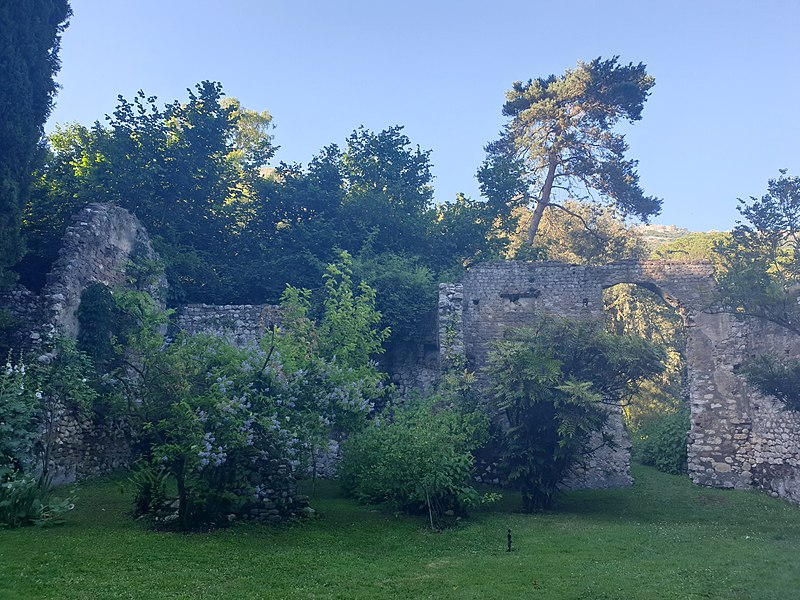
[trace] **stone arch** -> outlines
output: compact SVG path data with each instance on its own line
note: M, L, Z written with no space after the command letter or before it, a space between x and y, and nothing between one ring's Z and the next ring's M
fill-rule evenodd
M687 327L687 361L691 422L688 448L690 477L698 484L720 487L743 488L755 487L800 503L800 414L781 410L775 401L756 393L734 371L748 358L764 352L800 357L800 343L774 326L759 322L737 320L731 315L712 310L715 287L713 264L706 262L652 261L628 261L602 266L587 266L550 262L533 263L512 261L484 263L470 270L459 285L440 285L439 314L440 353L450 351L442 346L446 328L450 338L455 338L475 369L484 365L492 343L501 338L506 328L526 326L537 313L584 319L601 319L603 311L602 290L621 283L633 283L655 291L680 312ZM608 483L619 482L620 469L606 474Z

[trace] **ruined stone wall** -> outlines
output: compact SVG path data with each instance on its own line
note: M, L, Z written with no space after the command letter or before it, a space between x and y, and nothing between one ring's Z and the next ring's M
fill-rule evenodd
M0 308L8 309L15 321L14 349L41 351L40 360L46 361L51 355L44 353L56 334L75 338L78 333L77 312L83 290L92 283L98 282L111 286L127 285L126 268L133 258L154 259L155 255L149 237L138 219L120 207L103 204L90 204L75 215L65 234L58 258L47 277L47 284L39 297L21 286L0 293ZM124 422L103 420L60 407L54 411L52 448L49 467L55 483L67 483L128 466L131 458L131 443L129 431ZM163 277L147 290L159 300L167 284Z
M126 284L126 267L133 258L152 259L156 256L146 230L136 217L121 207L105 204L90 204L74 216L72 225L67 229L58 258L47 278L47 283L42 294L48 314L48 322L63 334L72 337L78 336L77 311L83 290L91 283L102 283L112 287ZM167 289L164 277L149 290L158 301L162 298L162 290Z
M280 307L273 305L222 305L190 304L181 308L176 315L175 324L178 329L192 335L201 334L208 334L217 337L223 337L239 347L255 344L265 335L269 335L274 325L279 325L281 321Z
M66 484L130 467L133 441L131 436L130 429L124 419L103 419L59 406L55 411L53 436L49 464L49 472L55 485Z
M41 343L44 329L43 325L46 321L45 314L45 306L42 298L20 285L6 290L0 290L0 310L7 311L11 319L10 346L15 351L30 348ZM0 357L4 363L5 357Z
M269 335L273 325L280 325L282 318L280 307L275 305L223 305L191 304L180 308L174 320L174 327L191 335L206 334L223 337L240 348L256 343L265 335ZM438 379L439 369L439 354L436 335L436 314L432 313L423 317L423 330L430 333L417 340L397 343L386 353L379 358L380 367L390 374L391 380L403 394L411 391L424 392L431 390Z
M755 320L739 321L728 315L700 315L695 324L691 359L694 367L690 372L690 397L692 405L692 426L689 437L689 465L691 478L698 484L741 489L756 488L800 504L800 413L784 409L779 402L752 389L736 372L745 361L762 354L781 357L800 358L800 342L776 326Z
M443 362L463 348L470 367L478 372L486 365L488 355L494 343L501 339L508 328L530 326L536 315L542 313L582 319L593 319L602 315L602 287L600 281L593 278L591 268L553 263L495 262L477 266L467 273L460 284L440 286L439 314L440 320L439 335ZM613 409L605 431L614 441L617 448L603 447L576 469L564 484L567 489L621 487L632 484L630 473L630 441L622 425L621 407ZM594 444L599 445L599 435Z
M550 314L573 318L600 319L603 311L603 290L619 283L636 283L658 293L681 314L687 327L687 355L691 421L689 437L689 471L694 482L715 487L758 488L795 502L800 502L800 414L782 410L778 403L755 392L735 372L747 359L763 353L800 358L800 344L778 328L751 321L744 323L710 310L714 289L713 266L706 262L642 261L595 267L554 263L494 262L473 267L460 284L440 286L439 319L440 359L446 362L448 352L462 348L475 370L483 366L493 343L501 338L506 328L527 326L537 314ZM577 473L572 485L618 485L628 478L628 454L627 450L594 456L583 473ZM610 423L621 448L629 446L619 418Z

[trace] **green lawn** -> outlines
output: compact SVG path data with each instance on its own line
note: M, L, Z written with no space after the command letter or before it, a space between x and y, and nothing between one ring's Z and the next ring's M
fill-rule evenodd
M570 493L557 512L534 516L515 513L518 499L511 496L457 528L440 533L427 532L424 520L400 516L340 499L335 484L319 486L313 503L323 516L307 524L290 527L244 526L203 534L154 533L127 518L130 502L115 483L91 483L79 488L79 503L63 526L45 529L0 530L0 599L138 599L360 598L645 599L800 599L800 509L761 494L697 488L686 479L636 467L637 485L627 490ZM513 529L515 551L506 553L506 528Z

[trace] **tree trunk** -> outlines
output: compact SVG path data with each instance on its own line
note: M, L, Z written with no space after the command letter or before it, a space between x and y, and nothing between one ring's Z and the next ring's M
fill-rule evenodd
M548 170L540 198L537 202L534 210L528 230L526 241L529 246L532 246L544 212L546 208L550 205L551 195L558 163L557 156L551 154L549 158Z
M185 468L185 462L182 458L176 470L176 479L178 491L178 519L179 529L183 531L187 530L189 526L188 497L185 478L186 477Z

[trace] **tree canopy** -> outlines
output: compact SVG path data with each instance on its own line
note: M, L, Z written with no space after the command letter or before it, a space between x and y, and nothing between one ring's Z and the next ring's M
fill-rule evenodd
M729 236L720 241L715 248L720 260L718 301L721 309L730 311L741 317L751 317L771 322L794 334L800 334L800 306L798 302L800 291L800 177L787 175L786 170L781 170L779 177L768 182L767 193L760 198L740 199L738 209L745 221L739 223ZM742 372L751 384L763 393L774 396L788 408L800 411L800 361L786 356L756 356L743 365Z
M504 218L508 218L516 206L532 206L527 242L532 245L545 210L549 207L565 208L561 200L589 200L612 204L623 213L646 219L660 212L661 200L644 194L639 184L636 161L625 157L628 147L623 134L613 131L619 120L638 121L654 81L642 63L623 65L614 57L606 60L598 58L588 63L580 62L562 75L515 82L507 93L502 113L510 118L499 138L486 147L487 157L477 173L482 192Z
M796 334L800 334L800 307L797 302L797 295L800 284L800 177L787 175L786 171L781 171L779 177L769 181L766 194L759 198L739 199L738 209L745 221L739 223L729 236L716 245L716 251L722 263L718 280L720 291L719 301L722 307L737 314L755 317L775 323Z

